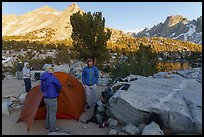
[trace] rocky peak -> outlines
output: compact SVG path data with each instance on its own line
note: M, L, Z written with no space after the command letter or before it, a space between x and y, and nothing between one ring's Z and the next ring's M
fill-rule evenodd
M202 17L201 15L198 19L197 17L197 21L202 21Z
M72 4L67 7L74 8L78 8L79 10L79 6L75 3Z
M110 41L115 42L121 38L125 37L129 38L132 37L132 36L120 30L114 29L115 28L106 27L105 30L106 32L108 28L109 29L110 29L112 33L111 34Z
M200 25L201 28L202 26L202 16L199 17L199 19L198 17L196 21L198 25Z
M81 11L81 10L77 4L75 3L70 5L64 10L64 11L68 12L73 13L77 11Z
M177 15L173 16L168 16L165 22L163 23L167 25L167 27L170 27L175 25L180 22L187 22L188 20L182 16L180 15Z
M197 26L196 30L198 33L202 33L202 16L199 17L199 19L198 17L195 25Z
M194 42L200 44L202 44L202 16L196 19L190 20L180 15L176 15L172 16L168 16L164 22L165 23L159 23L158 25L154 25L152 28L148 29L145 28L145 29L135 34L133 34L131 35L138 38L140 37L144 37L148 35L151 37L161 37L175 39Z

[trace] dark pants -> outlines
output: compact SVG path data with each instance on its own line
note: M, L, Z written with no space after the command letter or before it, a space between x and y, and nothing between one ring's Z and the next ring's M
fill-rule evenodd
M20 73L22 72L18 71L17 72L17 79L20 80Z
M27 78L24 79L25 87L25 91L28 92L31 88L31 79Z

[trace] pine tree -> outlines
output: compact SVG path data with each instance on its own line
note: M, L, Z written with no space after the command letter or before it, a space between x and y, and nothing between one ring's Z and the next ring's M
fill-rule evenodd
M126 77L131 74L137 75L148 76L152 75L156 73L157 73L157 65L158 63L157 58L157 54L152 50L151 46L145 46L142 44L140 44L139 49L137 52L133 52L128 55L128 60L125 62L118 61L115 63L115 67L111 70L111 77L114 81L116 77Z
M157 72L156 68L157 66L157 54L152 50L151 46L145 46L141 44L139 47L139 51L136 53L136 57L135 59L137 60L131 60L131 62L136 62L134 61L138 62L136 66L137 66L138 70L138 72L137 73L141 75L148 76L153 74Z
M73 38L73 43L74 51L75 49L78 54L80 60L81 58L84 62L89 57L98 59L97 60L97 65L101 65L107 61L108 62L110 58L110 55L108 50L106 46L109 39L111 35L111 32L108 28L106 32L104 29L105 25L105 18L103 17L101 12L95 12L92 14L89 12L81 14L79 12L74 14L70 17L71 24L73 28L73 29L71 36L72 40Z

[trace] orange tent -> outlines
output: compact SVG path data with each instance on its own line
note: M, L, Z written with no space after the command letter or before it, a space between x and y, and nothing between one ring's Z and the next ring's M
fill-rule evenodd
M75 77L70 74L69 74L62 72L54 72L53 74L55 75L62 85L62 88L58 97L58 101L57 118L72 119L77 119L77 121L84 110L85 102L85 94L84 89L81 83ZM28 93L25 99L24 106L18 119L17 122L24 121L27 123L27 129L29 132L32 123L34 119L45 119L46 117L46 107L43 100L43 93L40 88L40 85L37 86L32 88Z

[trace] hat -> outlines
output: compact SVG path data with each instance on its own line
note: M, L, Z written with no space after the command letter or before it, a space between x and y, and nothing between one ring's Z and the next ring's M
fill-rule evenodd
M50 68L54 68L54 65L52 64L45 64L43 67L44 70L48 72Z

